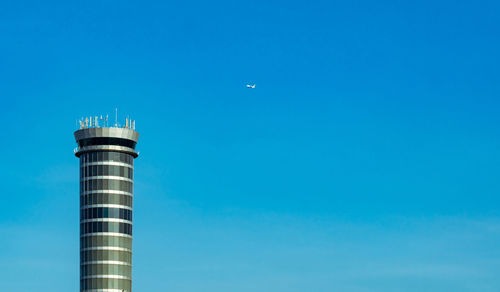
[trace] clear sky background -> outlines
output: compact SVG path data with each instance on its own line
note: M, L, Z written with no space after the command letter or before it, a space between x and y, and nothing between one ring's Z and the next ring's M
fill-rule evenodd
M135 162L134 235L134 290L191 292L310 291L382 292L401 291L500 291L500 183L499 126L500 62L500 3L494 1L145 1L3 1L0 6L0 120L1 127L0 292L52 291L61 292L79 290L78 160L73 156L75 120L83 116L119 113L120 118L134 117L140 135L140 156ZM256 89L245 89L246 82L257 83Z

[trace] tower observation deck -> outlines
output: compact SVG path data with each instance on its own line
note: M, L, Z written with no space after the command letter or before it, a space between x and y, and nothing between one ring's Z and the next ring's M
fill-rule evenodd
M74 134L78 147L73 151L80 161L80 292L132 292L132 235L133 193L133 163L138 154L135 148L140 134L135 131L135 121L126 120L126 125L120 128L117 124L111 127L107 127L107 118L104 122L104 127L99 126L97 116L80 120L79 129Z

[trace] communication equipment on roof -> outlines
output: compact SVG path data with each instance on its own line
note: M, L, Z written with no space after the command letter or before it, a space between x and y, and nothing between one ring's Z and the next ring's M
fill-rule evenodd
M77 121L77 128L81 129L90 128L96 128L109 127L109 115L103 116L105 115L102 115L98 116L93 116L83 118L83 117L78 120ZM135 120L133 120L128 117L125 120L125 125L122 127L135 130ZM113 127L120 127L118 121L117 113L117 109L115 109L115 123Z

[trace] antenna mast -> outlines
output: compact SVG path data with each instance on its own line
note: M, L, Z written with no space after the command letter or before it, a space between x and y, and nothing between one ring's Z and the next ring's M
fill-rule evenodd
M117 108L115 108L115 127L118 127L117 118Z

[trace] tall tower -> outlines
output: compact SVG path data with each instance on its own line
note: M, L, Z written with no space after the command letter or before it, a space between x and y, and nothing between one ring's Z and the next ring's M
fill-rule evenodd
M138 154L135 149L139 134L135 129L135 123L127 119L126 126L120 128L116 123L114 127L99 127L98 118L91 117L80 121L80 128L74 134L78 147L74 150L75 154L80 160L80 292L128 292L132 291L132 227L133 195L133 163ZM107 125L107 119L102 119L103 124Z

